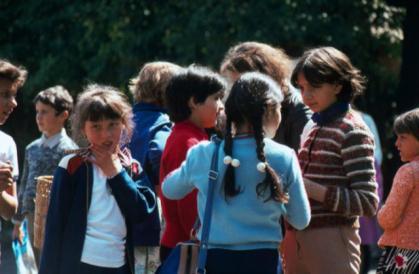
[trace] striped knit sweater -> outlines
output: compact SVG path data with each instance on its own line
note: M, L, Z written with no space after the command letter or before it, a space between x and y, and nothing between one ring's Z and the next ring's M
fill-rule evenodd
M375 180L374 157L373 159L374 142L370 132L360 116L351 109L333 120L322 125L317 124L312 127L303 141L298 157L304 177L327 187L325 201L321 203L310 199L312 211L312 217L309 228L332 226L339 225L358 226L358 216L372 216L376 214L378 202L377 189L377 184Z

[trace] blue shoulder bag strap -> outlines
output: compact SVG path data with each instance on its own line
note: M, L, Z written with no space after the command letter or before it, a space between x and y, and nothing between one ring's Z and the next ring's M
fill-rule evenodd
M214 135L211 140L215 143L215 147L212 158L211 167L209 173L209 184L206 203L203 222L202 226L202 230L200 246L198 260L198 265L196 273L203 274L205 273L206 257L207 257L208 245L209 232L211 223L212 207L215 187L218 175L218 160L219 148L221 140Z

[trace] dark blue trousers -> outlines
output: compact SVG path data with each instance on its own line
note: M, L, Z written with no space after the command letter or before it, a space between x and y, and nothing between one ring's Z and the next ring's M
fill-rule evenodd
M278 260L279 254L277 249L260 249L239 251L223 249L209 249L207 258L206 271L207 274L237 273L249 273L255 274L259 273L268 274L276 274L277 272Z

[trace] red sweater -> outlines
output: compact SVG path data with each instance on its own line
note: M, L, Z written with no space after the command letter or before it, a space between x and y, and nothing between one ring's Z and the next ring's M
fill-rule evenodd
M175 247L177 243L190 239L190 232L197 218L197 210L196 201L197 191L195 190L180 200L172 200L168 199L162 195L160 195L162 207L162 211L166 224L160 245L171 248ZM172 171L178 168L185 159L187 152L191 147L204 140L208 140L208 137L204 130L198 127L190 121L183 121L175 124L171 133L167 140L166 145L161 158L160 175L160 185L164 178Z

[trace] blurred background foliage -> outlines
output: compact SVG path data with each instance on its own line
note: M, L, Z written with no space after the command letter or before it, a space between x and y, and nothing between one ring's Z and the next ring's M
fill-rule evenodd
M401 59L402 21L406 11L402 8L390 7L382 0L263 0L218 1L210 0L163 0L159 1L145 0L96 1L68 0L42 0L36 1L2 0L0 4L0 57L25 66L29 71L28 81L18 96L19 106L3 129L13 135L18 145L21 160L24 147L39 134L36 127L32 99L37 92L52 85L63 84L75 96L89 81L117 86L126 92L129 79L134 76L145 62L156 60L167 60L183 65L195 63L209 66L217 70L225 52L231 46L241 41L254 40L284 48L291 57L297 58L307 48L325 45L335 46L348 54L355 66L359 67L369 80L366 95L358 104L360 108L366 110L375 118L381 134L386 156L392 157L391 153L386 153L386 148L394 145L390 143L393 134L391 128L396 106L395 100Z

